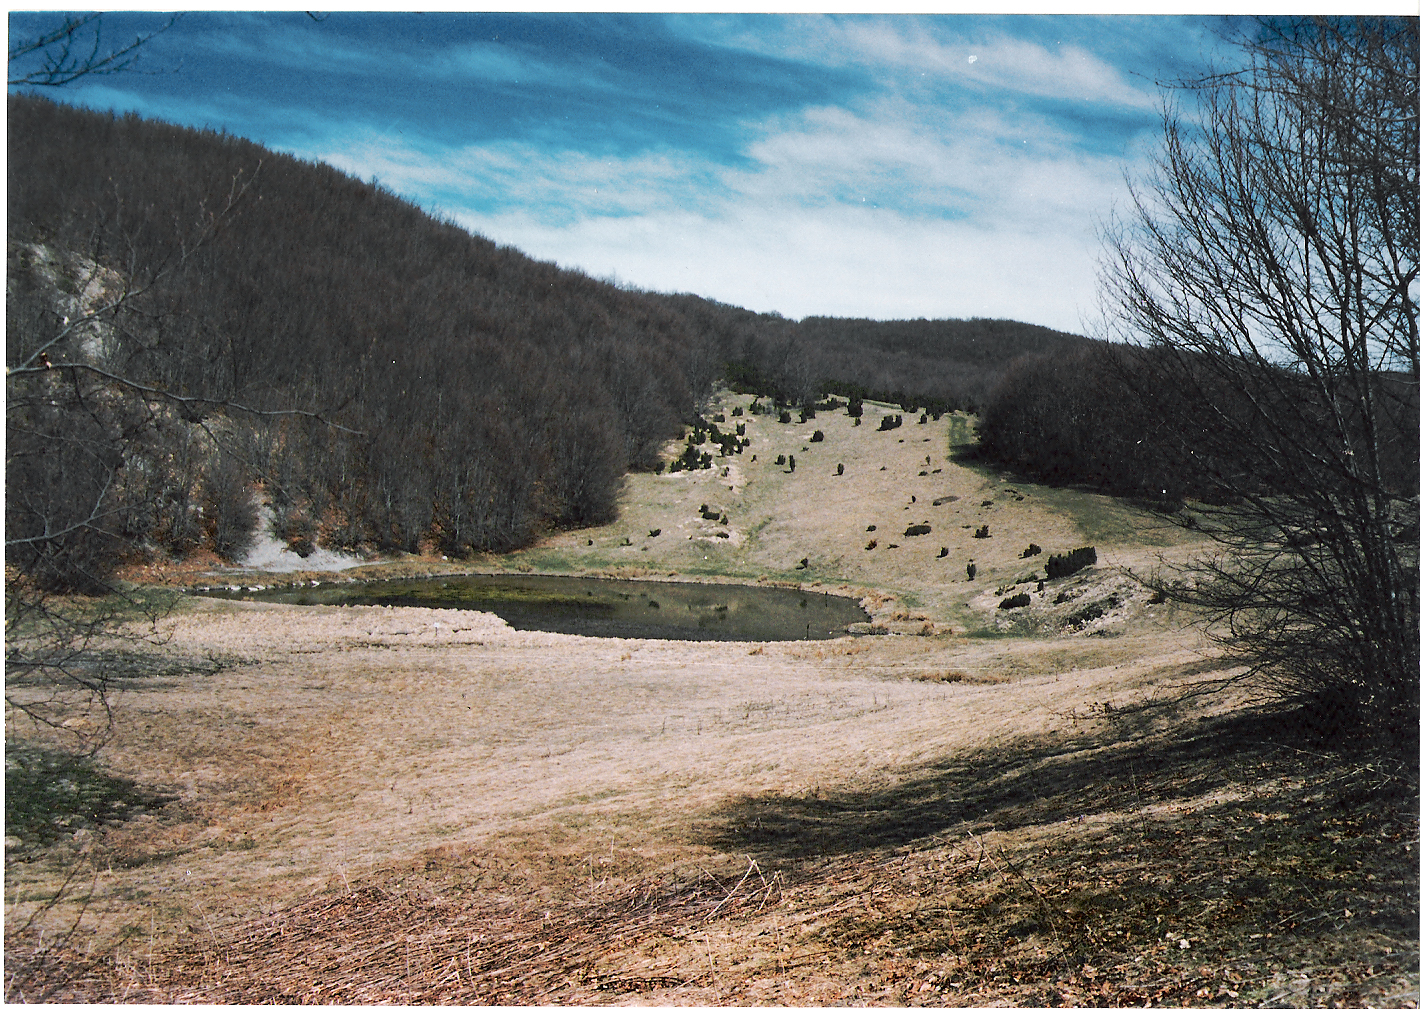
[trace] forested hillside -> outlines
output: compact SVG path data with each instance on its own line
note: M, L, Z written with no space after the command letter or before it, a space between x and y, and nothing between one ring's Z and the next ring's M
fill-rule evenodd
M541 262L435 217L382 188L232 136L13 96L9 100L7 343L9 377L7 537L42 581L71 586L92 583L139 547L179 556L203 544L240 558L255 522L252 489L271 504L278 530L292 545L439 551L453 555L518 547L550 528L596 523L613 516L623 473L653 465L663 440L676 436L729 364L756 374L768 393L792 402L811 401L832 381L884 395L929 395L969 409L982 403L1011 359L1082 342L1041 328L987 320L891 323L816 318L797 323L699 298L628 290Z
M431 536L445 551L506 548L524 541L541 524L597 521L614 509L617 481L628 465L645 465L709 386L706 372L693 388L686 362L704 350L678 317L650 300L534 260L430 217L406 201L324 166L304 163L236 138L13 97L10 101L10 245L40 244L89 256L141 284L163 263L172 270L112 326L111 369L147 384L221 404L234 402L265 410L303 408L336 423L247 424L225 433L233 458L269 481L273 498L292 521L316 520L329 541L414 549ZM213 238L183 261L180 257L232 191L250 185ZM33 328L11 334L11 362L48 334ZM24 264L12 262L11 276L23 284Z

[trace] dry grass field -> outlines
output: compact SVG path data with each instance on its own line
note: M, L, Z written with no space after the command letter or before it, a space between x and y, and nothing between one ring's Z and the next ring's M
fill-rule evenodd
M358 568L358 574L506 569L803 585L862 598L879 633L812 642L669 642L518 632L486 613L369 607L295 607L189 598L175 608L148 663L116 666L116 731L97 768L43 756L44 738L11 715L7 726L6 1001L433 1003L1413 1006L1420 988L1415 766L1385 753L1319 747L1283 717L1252 712L1244 685L1178 698L1232 670L1185 613L1137 586L1126 574L1204 547L1142 512L1099 496L1014 482L950 460L951 445L970 437L962 416L877 432L882 410L870 404L859 428L840 411L798 425L742 416L752 446L707 472L630 476L620 521L472 565L416 557ZM143 572L150 582L269 584L275 576L189 567ZM1100 564L1039 588L1046 555L1095 545ZM15 833L16 798L47 788L49 819ZM1002 612L1000 599L1022 591L1032 604ZM702 503L729 516L724 525L699 518Z

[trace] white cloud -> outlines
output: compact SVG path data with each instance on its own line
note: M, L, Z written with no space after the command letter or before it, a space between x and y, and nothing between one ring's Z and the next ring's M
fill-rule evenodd
M317 152L325 161L413 196L472 229L535 256L658 291L688 291L757 310L886 318L998 315L1076 331L1094 299L1095 226L1124 193L1118 160L1081 152L1071 137L1034 120L1006 117L984 105L955 115L890 97L867 103L860 109L814 108L761 125L742 153L749 164L726 168L676 150L619 158L546 150L521 141L422 151L399 138L364 130Z
M1050 45L1013 37L986 22L952 17L918 18L890 17L835 19L820 17L762 20L740 23L692 18L676 22L682 30L710 41L769 56L843 68L868 68L875 76L896 81L899 87L910 85L937 87L944 80L979 90L1102 102L1132 108L1151 108L1156 98L1152 87L1137 83L1104 58L1081 46L1063 43Z
M1079 235L1029 236L998 230L983 230L967 222L924 222L888 212L845 208L785 215L749 205L717 219L673 212L632 218L586 218L567 228L549 227L525 212L456 215L464 225L542 258L660 291L687 291L760 311L779 311L787 316L822 315L885 318L1000 316L1076 331L1093 298L1093 238Z
M805 22L774 23L751 41L762 51L866 70L875 81L836 105L821 105L741 124L743 139L730 165L691 150L664 148L617 156L541 146L530 136L475 144L320 118L308 110L265 110L283 135L257 138L383 184L493 239L542 258L653 289L688 291L757 310L876 317L1004 316L1076 331L1094 302L1095 227L1124 196L1119 156L1097 153L1070 121L1054 118L1033 102L996 101L992 92L1090 98L1133 109L1145 98L1113 68L1081 48L1050 47L997 35L962 41L932 21L815 19ZM563 73L468 50L452 58L470 63L461 71L492 79L526 72ZM970 85L974 99L943 101L937 81L949 75ZM193 107L185 120L216 122L220 110ZM1136 162L1140 148L1130 145L1122 161ZM723 29L697 20L699 31Z

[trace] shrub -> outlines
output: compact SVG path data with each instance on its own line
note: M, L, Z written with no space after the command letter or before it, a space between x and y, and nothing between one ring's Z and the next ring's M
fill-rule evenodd
M1046 580L1051 580L1070 576L1087 566L1094 565L1097 561L1096 549L1092 547L1082 547L1071 551L1064 555L1051 555L1046 562Z
M904 536L914 536L927 535L931 533L931 527L927 524L913 524L906 528Z
M973 534L974 538L981 539L990 538L989 525L983 525L976 530Z
M789 411L785 410L781 410L779 413L778 418L779 423L784 424L788 424L792 422L792 417Z
M223 560L238 562L245 556L252 544L258 521L258 510L241 465L230 456L223 454L209 471L205 483L204 506L212 548Z
M969 562L966 567L967 579L969 581L974 581L977 573L977 567L973 562Z
M1029 606L1031 601L1030 597L1028 593L1022 593L1003 599L997 609L1006 610Z
M815 430L810 439L811 442L815 443L824 442L824 433L820 430Z
M1038 555L1042 553L1042 549L1038 544L1031 543L1022 553L1020 556L1023 559Z

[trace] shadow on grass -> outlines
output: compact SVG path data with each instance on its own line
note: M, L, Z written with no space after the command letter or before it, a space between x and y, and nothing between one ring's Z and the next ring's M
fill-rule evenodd
M172 801L174 797L150 793L126 778L109 773L95 758L8 741L5 756L5 834L19 839L21 851L48 845L80 829L91 829L106 821L126 818L133 813L158 808Z
M1200 978L1198 964L1235 964L1241 988L1276 996L1272 976L1282 963L1308 964L1327 985L1352 986L1415 965L1415 936L1420 925L1420 858L1412 849L1417 786L1413 755L1379 750L1317 750L1295 714L1223 716L1142 739L1112 719L1091 739L1052 736L964 755L882 790L807 796L748 796L723 806L711 843L799 880L856 875L866 882L831 894L836 906L856 909L828 919L822 940L870 958L891 950L932 963L954 962L987 1003L1003 977L1027 986L1024 1004L1060 1004L1041 1000L1064 977L1095 991L1080 1004L1173 1004L1214 982ZM808 882L794 885L798 907L815 906ZM1129 990L1098 987L1104 966Z
M1328 807L1372 801L1374 788L1353 797L1322 788L1338 768L1373 759L1373 754L1318 751L1295 713L1252 713L1208 719L1177 731L1141 737L1124 714L1111 719L1097 734L1083 738L1058 733L956 756L949 762L927 767L899 784L881 790L828 792L815 795L763 794L738 798L719 808L709 842L723 850L746 851L766 865L784 865L827 856L894 851L946 831L1008 830L1059 823L1107 813L1130 814L1160 803L1184 803L1221 788L1245 796L1248 811L1306 817L1294 807L1309 796L1305 786L1274 797L1254 792L1257 785L1282 778L1301 783L1314 776L1314 790L1326 790L1327 802L1317 804L1317 817ZM1415 791L1414 773L1383 774L1397 801ZM1395 770L1395 757L1380 755Z

